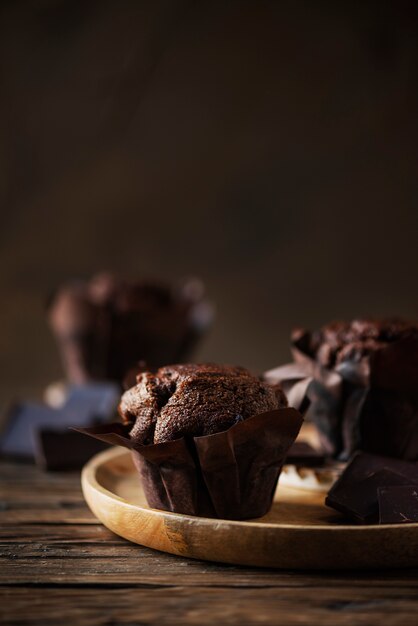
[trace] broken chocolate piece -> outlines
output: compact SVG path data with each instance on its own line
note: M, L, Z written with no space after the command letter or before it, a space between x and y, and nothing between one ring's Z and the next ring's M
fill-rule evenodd
M48 471L58 471L80 468L94 455L107 448L108 444L92 438L88 438L73 430L62 430L45 428L36 433L37 440L37 444L35 448L35 457L37 465Z
M323 465L325 461L325 456L323 452L317 450L307 442L303 441L297 441L292 445L286 458L285 463L289 465L312 467L318 467Z
M68 385L68 390L64 408L68 411L109 418L113 416L120 398L120 390L119 386L110 382L95 382L82 385Z
M382 487L378 488L379 524L418 523L418 489L417 485L405 485L401 486Z
M333 508L359 523L376 523L378 519L378 487L403 486L414 484L418 486L418 464L405 462L394 459L377 456L359 452L355 454L340 477L329 492L325 502L327 506Z
M0 437L0 454L8 456L30 459L33 459L35 438L35 431L41 427L53 424L57 425L61 425L60 412L47 406L34 403L23 403L12 406L7 413L4 420L5 424L4 429Z
M58 469L58 466L78 468L100 448L90 446L91 454L86 457L88 453L83 437L79 437L80 448L74 440L74 434L68 430L70 426L91 426L106 421L114 415L119 395L118 387L112 383L100 383L80 386L68 386L65 404L58 409L41 403L20 403L13 406L5 417L3 430L0 434L0 455L27 460L34 460L43 467ZM52 444L60 446L53 450ZM55 435L52 440L51 430ZM70 456L74 458L70 464Z

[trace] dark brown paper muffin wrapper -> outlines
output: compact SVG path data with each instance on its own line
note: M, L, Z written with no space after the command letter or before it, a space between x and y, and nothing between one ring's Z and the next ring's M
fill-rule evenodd
M307 417L317 425L325 451L342 460L349 458L353 452L359 449L372 453L412 461L418 460L418 338L407 337L378 350L360 363L346 362L332 369L327 369L318 364L304 349L307 335L291 344L294 362L271 370L264 374L264 379L271 383L281 383L288 396L290 405L300 409L306 402L310 402Z
M148 503L151 507L183 514L236 520L259 517L267 513L271 507L276 486L287 452L297 436L303 421L301 414L293 408L284 408L260 414L238 423L227 430L208 436L185 438L163 443L144 446L136 445L129 437L127 427L118 423L77 430L112 444L123 446L131 450L135 465L139 473Z

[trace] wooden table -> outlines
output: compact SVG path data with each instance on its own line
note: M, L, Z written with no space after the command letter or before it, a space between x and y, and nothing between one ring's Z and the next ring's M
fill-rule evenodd
M83 502L78 473L45 473L29 465L0 463L1 487L0 516L1 522L0 613L2 623L13 625L34 624L49 626L64 624L96 625L197 624L289 624L348 624L401 624L418 624L418 571L400 571L340 573L331 572L315 573L251 569L183 559L130 544L114 535L96 521Z

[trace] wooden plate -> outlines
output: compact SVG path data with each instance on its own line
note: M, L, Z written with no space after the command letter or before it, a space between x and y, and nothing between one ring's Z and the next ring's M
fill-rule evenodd
M84 495L90 508L103 524L117 534L133 542L162 551L180 556L241 565L298 569L323 569L405 567L418 567L418 524L402 524L386 526L353 526L341 524L339 515L323 505L324 494L279 486L272 509L268 515L253 521L230 521L188 516L150 509L147 504L128 451L118 448L113 448L95 456L83 469L82 484Z

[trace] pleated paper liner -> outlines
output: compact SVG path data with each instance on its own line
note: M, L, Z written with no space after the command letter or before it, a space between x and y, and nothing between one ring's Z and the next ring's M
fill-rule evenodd
M190 515L238 520L259 517L267 513L271 506L278 479L288 451L298 434L303 421L301 414L294 408L284 408L259 414L236 424L225 431L201 437L187 437L163 443L150 445L136 445L129 437L128 428L119 423L77 430L86 434L115 445L120 445L130 449L149 505L154 508Z

